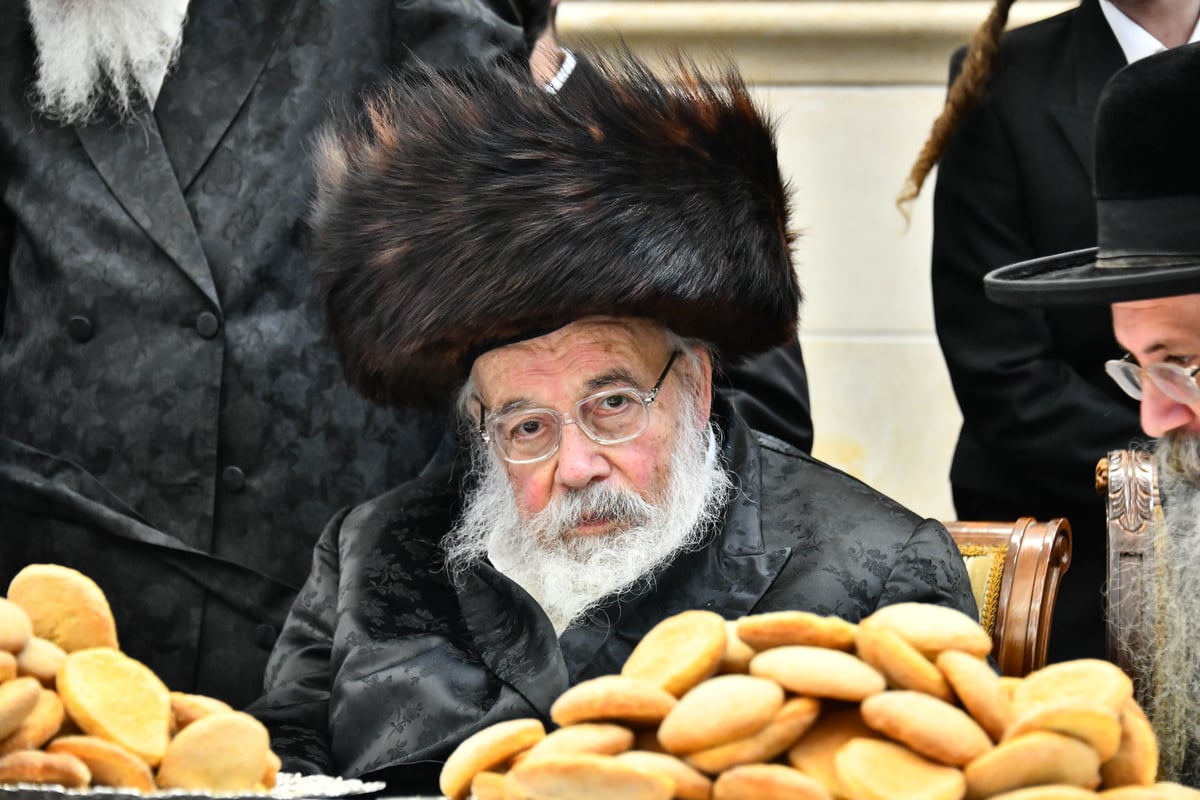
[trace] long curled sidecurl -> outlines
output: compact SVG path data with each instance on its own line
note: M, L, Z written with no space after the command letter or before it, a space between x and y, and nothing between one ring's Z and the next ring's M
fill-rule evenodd
M969 45L962 70L950 88L942 111L934 122L929 135L913 165L896 201L897 206L907 220L910 216L911 205L919 195L926 179L939 160L947 142L963 116L982 96L990 78L992 66L1014 0L996 0L988 16L975 32Z

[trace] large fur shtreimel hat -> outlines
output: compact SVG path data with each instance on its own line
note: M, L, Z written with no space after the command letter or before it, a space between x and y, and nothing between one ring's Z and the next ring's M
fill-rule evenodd
M985 277L985 289L991 299L1009 304L1054 305L1109 303L1200 293L1200 43L1161 52L1123 67L1107 84L1099 101L1095 124L1094 168L1098 237L1098 247L1019 263L995 270Z
M732 71L712 79L684 62L658 77L629 55L614 60L582 59L582 71L557 96L497 70L418 74L392 84L368 101L363 118L325 133L318 158L318 193L313 215L316 270L332 337L351 385L377 402L431 405L444 400L467 376L475 358L489 349L546 333L589 315L653 318L680 335L706 340L727 360L759 352L794 338L800 297L791 259L787 192L780 174L771 125L756 108L741 80Z

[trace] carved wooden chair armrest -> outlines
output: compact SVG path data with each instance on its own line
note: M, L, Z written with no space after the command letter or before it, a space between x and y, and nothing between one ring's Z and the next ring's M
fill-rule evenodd
M1097 470L1097 487L1106 495L1108 532L1106 596L1108 633L1108 657L1130 674L1134 672L1131 654L1142 648L1141 636L1150 629L1140 612L1143 606L1138 599L1141 589L1139 578L1143 561L1151 555L1155 525L1161 513L1154 460L1151 454L1143 451L1116 450L1100 461Z
M944 523L954 539L967 565L980 614L980 623L993 637L993 655L1003 675L1022 676L1044 665L1059 582L1069 566L1071 557L1071 532L1069 522L1063 517L1040 523L1029 516L1013 522L949 521Z

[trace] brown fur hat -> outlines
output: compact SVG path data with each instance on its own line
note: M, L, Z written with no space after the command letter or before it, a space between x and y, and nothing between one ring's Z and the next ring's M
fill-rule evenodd
M787 192L780 175L771 125L760 114L739 77L731 72L713 80L684 62L660 79L629 55L611 61L581 61L583 71L558 96L496 70L417 74L391 84L367 102L362 119L324 134L318 160L318 193L313 216L316 267L332 338L351 384L377 402L427 405L443 401L467 376L475 357L491 348L540 335L589 315L647 317L682 335L707 340L725 359L750 355L794 338L800 295L791 261Z

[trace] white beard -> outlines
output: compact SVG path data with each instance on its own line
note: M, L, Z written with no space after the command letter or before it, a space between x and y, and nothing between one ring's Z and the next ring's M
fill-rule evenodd
M1158 485L1164 508L1164 524L1156 526L1153 556L1147 560L1142 578L1145 589L1143 619L1153 620L1153 633L1140 653L1135 654L1134 671L1145 678L1141 696L1160 743L1160 779L1190 783L1200 776L1193 774L1199 765L1192 763L1200 753L1200 637L1195 633L1200 614L1200 436L1171 435L1158 441L1155 452L1158 467Z
M447 566L452 575L460 575L486 556L496 569L523 587L544 609L558 634L603 601L646 584L657 569L700 544L709 525L718 519L733 482L716 459L708 460L710 444L715 441L710 427L690 428L676 439L665 496L659 503L649 504L632 490L614 491L597 484L554 501L530 520L522 519L502 463L487 446L477 447L475 456L480 482L467 501L464 512L444 542ZM582 516L608 512L625 524L606 535L568 538L563 536ZM684 408L683 419L692 419L691 409Z
M130 116L134 102L141 96L153 102L164 77L176 57L181 44L188 0L28 0L31 24L38 55L34 102L41 113L70 125L88 121L101 106L110 105L122 118Z

